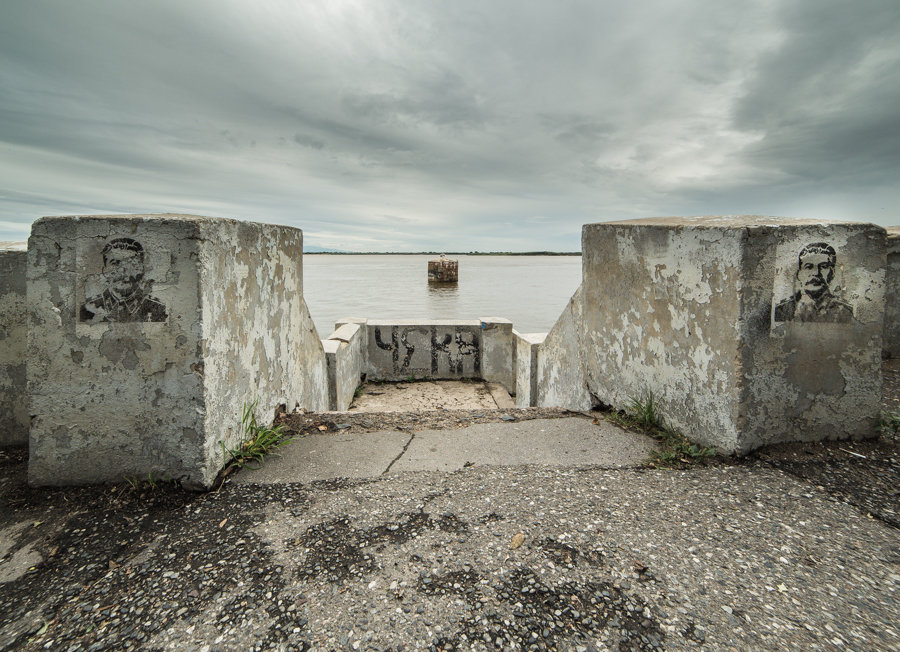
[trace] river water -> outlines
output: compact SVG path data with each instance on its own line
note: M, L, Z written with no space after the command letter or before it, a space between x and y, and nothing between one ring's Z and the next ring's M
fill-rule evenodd
M523 333L548 332L581 282L581 256L459 256L459 282L455 284L429 284L427 280L427 263L434 255L340 255L318 254L303 256L304 297L321 338L328 337L335 321L349 316L376 319L478 319L484 317L501 317L511 320L515 329Z

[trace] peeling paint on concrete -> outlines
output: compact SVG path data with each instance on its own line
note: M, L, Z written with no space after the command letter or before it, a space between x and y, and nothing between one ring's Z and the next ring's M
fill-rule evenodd
M270 422L278 404L320 409L326 406L324 355L302 297L302 235L297 229L211 218L165 215L44 218L33 225L28 254L28 378L32 420L28 479L34 484L72 484L120 480L131 475L178 479L190 486L209 487L222 463L222 446L235 447L241 438L241 407L256 400L259 422ZM110 242L125 242L130 251L143 253L128 260L130 276L109 267ZM122 296L144 298L110 308L109 297L122 304ZM142 294L123 292L128 279Z
M896 358L900 356L900 227L888 227L887 232L886 250L885 289L884 344L883 351L886 357Z
M0 242L0 447L27 444L29 422L26 398L25 356L26 352L26 262L27 256L25 243Z
M584 305L584 284L581 284L569 302L562 315L540 345L537 357L537 378L535 404L539 406L557 406L577 410L586 410L592 408L592 400L587 388L585 376L584 354L587 343L584 337L583 315Z
M729 452L745 452L767 443L874 436L879 412L881 343L884 305L884 231L875 225L751 216L726 216L709 218L665 218L586 225L583 231L583 284L541 348L540 405L584 408L584 395L619 408L652 393L667 426L682 430L694 440ZM843 315L819 318L833 323L811 323L810 318L775 321L775 306L796 294L802 280L798 261L815 252L834 298L808 288L807 300L815 299L823 316L840 301L847 304ZM575 342L584 364L583 382L572 347Z

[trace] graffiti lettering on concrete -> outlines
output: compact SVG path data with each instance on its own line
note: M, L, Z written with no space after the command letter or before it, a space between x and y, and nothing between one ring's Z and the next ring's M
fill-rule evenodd
M92 323L109 322L164 322L168 316L165 305L152 295L152 282L144 278L145 274L145 254L143 246L138 242L130 238L117 238L108 242L102 250L103 268L100 278L100 283L104 288L101 292L86 299L79 312L79 321Z
M411 331L417 330L408 328L400 330L397 326L393 326L391 332L391 343L384 343L380 327L375 327L374 332L375 340L378 348L392 352L392 359L393 373L398 374L407 371L409 367L412 356L415 351L415 346L408 341L408 336ZM403 348L404 352L402 362L400 358L400 349Z
M437 375L441 357L446 355L450 373L462 374L465 357L473 356L473 374L477 377L480 373L480 339L477 332L471 331L457 331L452 335L446 332L439 340L437 335L436 328L432 327L431 332L431 359L432 373Z
M392 371L396 377L412 372L440 377L446 374L462 376L468 374L474 377L480 377L481 369L481 347L480 332L476 329L449 329L439 326L390 326L390 340L387 339L386 326L373 326L373 332L375 343L378 348L391 353ZM414 367L410 364L417 350L422 353ZM430 352L430 371L427 365Z
M774 311L774 322L798 321L803 322L848 323L853 319L853 307L838 296L839 291L835 283L837 256L835 249L830 244L823 242L807 244L798 254L793 294L776 305Z

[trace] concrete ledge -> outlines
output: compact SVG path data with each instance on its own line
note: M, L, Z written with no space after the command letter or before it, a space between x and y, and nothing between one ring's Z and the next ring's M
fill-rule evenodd
M546 338L546 333L521 334L513 330L516 360L515 364L516 378L516 408L536 407L538 375L537 370L539 348Z
M359 385L363 367L362 363L363 337L364 329L358 324L348 323L339 327L323 342L328 373L329 405L330 410L343 411L349 408L354 396L356 389Z
M510 320L498 317L482 317L480 321L482 348L481 353L481 376L484 380L501 384L509 394L516 394L515 352L513 334L513 326Z
M29 419L26 390L26 269L27 259L26 242L0 242L0 447L28 444Z
M482 378L483 340L480 320L403 320L367 320L368 340L366 374L371 379L385 380Z

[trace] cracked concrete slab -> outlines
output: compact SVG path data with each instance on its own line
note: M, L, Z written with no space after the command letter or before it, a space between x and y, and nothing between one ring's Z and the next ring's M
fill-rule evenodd
M277 453L266 457L264 465L260 469L245 470L234 477L234 482L240 484L262 484L305 483L342 477L347 478L367 478L380 476L402 452L412 433L398 431L382 431L362 434L341 433L299 436L289 444L278 449Z
M309 435L298 437L289 445L280 449L278 455L267 458L263 468L239 474L234 481L240 484L278 484L294 482L306 483L342 477L353 478L373 478L384 474L414 471L451 471L474 465L540 465L573 467L596 466L615 468L639 465L647 459L656 443L648 437L626 431L606 422L594 423L589 419L575 417L559 419L541 419L504 423L484 423L454 430L425 430L413 433L398 431Z
M391 472L431 470L450 471L462 468L467 465L526 465L531 464L568 467L599 466L611 468L635 466L644 462L655 448L655 442L648 437L625 431L605 421L594 424L588 419L574 417L570 418L502 423L478 424L458 430L428 430L416 433L407 451L392 467Z

